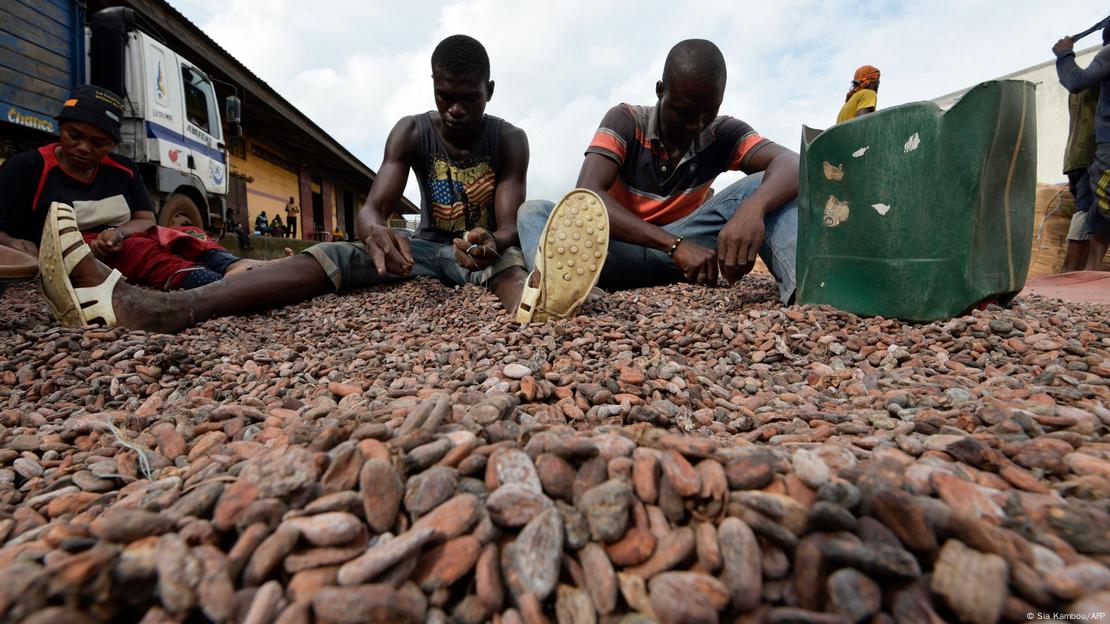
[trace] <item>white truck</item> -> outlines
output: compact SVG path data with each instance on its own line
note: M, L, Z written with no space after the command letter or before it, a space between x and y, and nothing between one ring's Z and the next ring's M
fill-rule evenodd
M122 127L122 141L115 151L133 160L139 168L155 205L158 222L163 225L197 225L210 230L223 228L228 188L228 152L224 143L224 127L213 81L200 68L155 38L156 27L140 28L141 19L130 7L103 8L84 19L84 2L76 0L6 0L0 3L0 113L0 138L9 133L7 144L27 148L48 142L58 128L53 118L70 89L86 82L110 89L122 95L126 106ZM225 100L229 129L238 134L240 102L234 95Z

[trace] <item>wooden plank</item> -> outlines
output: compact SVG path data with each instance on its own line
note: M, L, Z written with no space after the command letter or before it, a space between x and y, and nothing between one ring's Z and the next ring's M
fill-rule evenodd
M0 44L0 57L5 57L6 66L0 66L0 78L13 83L22 76L29 77L66 89L71 89L76 86L71 75L67 72L54 68L48 67L42 64L18 55L10 53Z
M36 42L45 47L50 47L50 43L44 44L40 43L33 37L36 33L43 37L50 38L60 41L65 41L68 47L72 27L45 18L28 7L19 3L4 3L0 8L0 28Z
M65 94L59 95L50 87L38 92L17 88L4 82L0 81L0 100L41 114L45 116L52 117L60 110ZM0 111L1 114L7 111Z
M63 25L68 26L71 24L72 4L71 0L15 0L15 4L21 4L29 8L45 17Z
M0 76L0 83L10 85L14 88L34 93L41 93L58 102L68 97L73 87L69 85L58 85L42 79L36 76L30 76L16 72L9 72Z
M12 19L6 22L0 18L0 36L9 40L20 40L40 48L62 54L67 59L70 55L70 46L67 39L55 37L44 31L26 30L17 25L18 20ZM0 59L0 64L4 64L4 60Z
M9 33L0 31L0 47L12 54L17 55L22 58L31 60L48 68L53 68L68 73L70 64L68 57L55 51L43 48L13 36ZM9 61L14 59L0 57L4 59L4 65L10 65Z
M19 80L28 79L39 80L63 89L70 90L76 86L75 77L66 72L62 72L54 68L47 68L33 61L14 55L9 55L6 60L7 66L0 65L0 78L10 83L19 84Z

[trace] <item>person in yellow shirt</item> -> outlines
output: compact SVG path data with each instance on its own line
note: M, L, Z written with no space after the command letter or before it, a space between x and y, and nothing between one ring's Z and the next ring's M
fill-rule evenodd
M837 117L837 124L877 110L877 93L880 81L880 70L870 65L864 65L856 70L851 87L846 96L846 100Z

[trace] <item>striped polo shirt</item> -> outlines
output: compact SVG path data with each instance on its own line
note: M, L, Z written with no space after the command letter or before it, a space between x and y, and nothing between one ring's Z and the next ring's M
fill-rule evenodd
M603 119L586 152L600 154L615 160L620 167L618 177L609 191L611 196L643 220L658 225L670 223L689 214L704 202L716 177L727 170L744 170L752 155L770 141L761 136L747 123L729 116L719 116L695 139L687 152L677 164L672 164L658 132L658 107L621 104L610 109Z

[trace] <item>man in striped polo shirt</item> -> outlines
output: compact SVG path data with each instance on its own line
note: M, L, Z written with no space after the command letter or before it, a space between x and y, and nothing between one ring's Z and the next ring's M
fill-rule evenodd
M656 83L657 101L654 106L617 105L608 111L587 150L576 186L595 191L605 203L611 230L609 250L598 284L609 290L685 282L717 284L718 273L731 283L751 271L758 253L778 281L781 302L790 303L795 289L799 155L761 136L746 122L717 114L725 93L726 71L723 55L714 43L704 40L685 40L674 46L667 56L662 79ZM532 263L553 203L540 200L525 202L518 214L518 229L526 262ZM741 170L749 175L714 195L710 187L717 176L727 170Z

